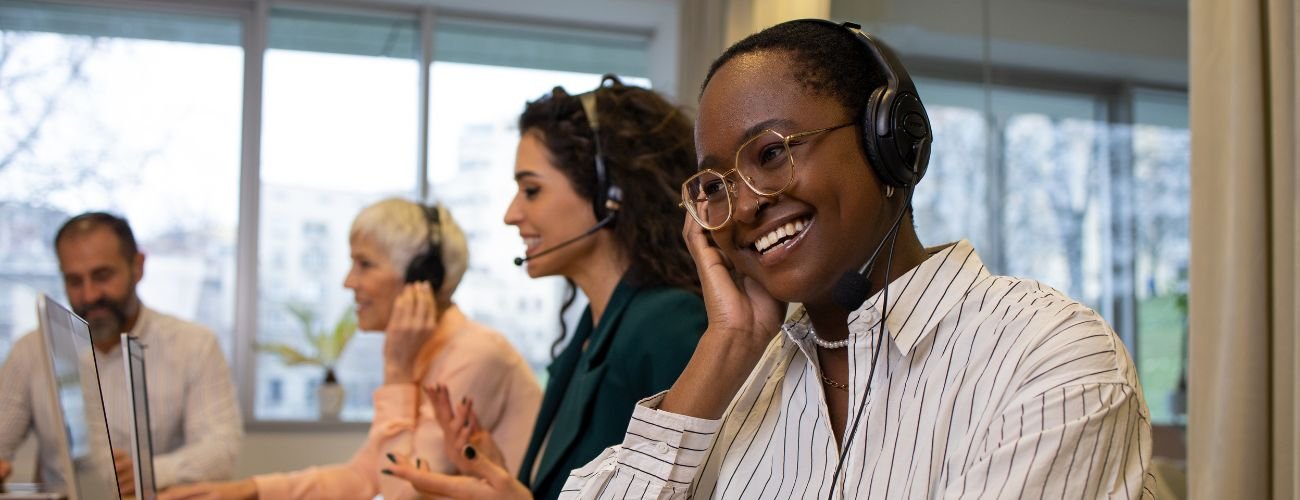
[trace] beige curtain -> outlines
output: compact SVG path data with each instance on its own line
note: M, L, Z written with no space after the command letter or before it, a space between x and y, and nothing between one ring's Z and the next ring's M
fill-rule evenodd
M1296 311L1300 308L1297 253L1300 218L1300 206L1297 202L1297 81L1297 7L1294 0L1190 0L1190 95L1192 158L1189 391L1189 485L1192 498L1290 499L1300 494L1297 383Z
M830 17L830 0L680 0L681 40L678 95L681 102L692 108L710 63L729 46L748 35L784 21L805 18L819 18L826 19Z

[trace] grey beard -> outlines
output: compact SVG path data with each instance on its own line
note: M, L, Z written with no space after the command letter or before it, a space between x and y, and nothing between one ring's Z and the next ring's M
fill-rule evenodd
M113 318L89 323L89 327L92 341L98 343L117 337L122 333L123 322L114 316Z
M123 331L128 321L126 309L132 298L125 300L120 304L105 297L94 303L88 305L75 312L84 319L90 311L96 308L102 308L109 313L106 317L102 317L92 320L87 320L92 341L96 343L107 342L119 336Z

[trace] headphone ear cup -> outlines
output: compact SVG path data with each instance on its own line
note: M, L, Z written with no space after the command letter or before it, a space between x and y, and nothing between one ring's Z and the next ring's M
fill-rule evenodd
M435 292L440 289L444 279L445 271L441 262L440 255L434 255L434 251L425 251L415 256L411 261L407 268L404 281L408 283L419 281L428 281L431 285Z
M915 186L925 174L925 170L930 161L930 117L925 115L925 107L916 95L910 92L902 92L894 101L894 106L889 118L890 131L889 136L882 146L887 146L881 154L889 157L892 164L890 169L898 187L906 187Z
M874 90L868 100L862 116L862 148L869 164L881 182L887 185L895 185L894 176L889 172L888 161L882 153L882 139L877 132L878 115L881 111L881 104L885 99L886 87L882 86Z
M889 151L881 154L893 157L892 173L898 183L898 187L913 187L925 174L928 164L932 133L926 110L915 93L905 92L896 97L890 119L892 130L888 139Z
M428 281L436 293L441 287L445 277L445 270L442 260L441 247L441 222L442 218L441 211L444 210L439 204L426 206L421 205L428 231L425 244L425 249L414 256L408 264L404 277L404 282Z
M922 103L914 93L905 92L889 97L884 86L875 90L869 100L864 118L864 149L868 160L881 181L887 185L902 188L913 186L924 176L929 158L931 130L927 114ZM890 128L883 136L878 129L880 123Z

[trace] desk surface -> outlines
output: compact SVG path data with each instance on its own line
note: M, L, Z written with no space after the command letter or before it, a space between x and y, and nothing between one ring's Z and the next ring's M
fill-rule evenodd
M5 483L0 485L0 500L66 500L67 496L62 493L57 493L43 492L39 483Z

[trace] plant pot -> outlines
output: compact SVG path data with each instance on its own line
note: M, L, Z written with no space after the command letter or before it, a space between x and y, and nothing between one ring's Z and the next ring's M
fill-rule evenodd
M317 389L317 398L319 409L319 419L325 421L335 421L339 419L343 406L345 398L345 393L343 388L338 382L332 369L326 371L326 377Z

